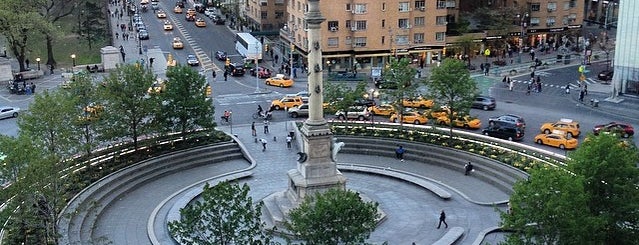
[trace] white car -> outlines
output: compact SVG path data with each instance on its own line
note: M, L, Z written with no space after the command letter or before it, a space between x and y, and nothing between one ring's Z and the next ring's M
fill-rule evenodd
M204 15L210 18L215 14L215 9L213 8L208 7L210 8L206 8L204 12Z
M20 109L21 108L6 106L0 106L0 119L10 118L17 117L19 113Z

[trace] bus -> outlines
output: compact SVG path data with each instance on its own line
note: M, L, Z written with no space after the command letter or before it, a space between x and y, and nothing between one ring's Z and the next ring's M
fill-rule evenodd
M236 38L236 43L235 47L238 53L247 59L254 60L256 59L261 60L262 58L262 44L253 36L249 33L237 33Z

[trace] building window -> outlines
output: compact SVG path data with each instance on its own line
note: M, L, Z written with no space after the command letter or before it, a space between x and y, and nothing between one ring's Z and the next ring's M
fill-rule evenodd
M569 18L568 16L564 16L562 19L562 24L564 25L568 25L570 23Z
M382 19L381 23L381 27L384 28L385 28L385 19Z
M356 26L357 30L366 30L367 28L367 21L363 20L358 20L360 21L356 21Z
M409 44L409 40L408 35L397 35L395 39L396 44L399 45L405 45Z
M569 5L570 8L572 8L576 7L576 0L570 0Z
M436 19L436 25L446 25L447 23L446 24L447 20L447 17L445 16L437 16Z
M417 26L424 26L425 24L425 17L415 17L414 20L414 25Z
M346 11L351 11L351 4L346 4Z
M568 1L564 2L564 8L562 9L566 10L568 10L572 7L570 7L570 3L571 2Z
M548 12L552 12L556 11L557 7L557 4L554 2L549 2L547 6L547 8Z
M405 29L410 28L409 20L407 19L399 19L398 22L398 28L400 28Z
M445 41L445 32L436 32L435 35L435 40L439 42L441 42Z
M261 19L267 19L268 15L267 16L267 11L261 11Z
M278 19L283 18L284 14L284 12L282 11L276 11L275 14L275 18Z
M278 5L284 5L285 3L285 1L283 0L275 0L275 3L273 4Z
M425 0L416 0L414 4L415 9L417 9L424 10L425 8Z
M339 43L339 38L337 37L331 37L329 38L328 39L328 47L338 47Z
M546 20L547 26L554 26L556 21L556 17L552 16L548 16Z
M419 44L424 43L424 33L415 33L413 37L413 41L415 44Z
M540 3L534 3L532 4L531 5L531 11L540 11Z
M382 36L381 39L381 44L384 45L385 43L385 36Z
M355 4L354 9L354 13L357 14L365 14L367 11L366 4Z
M382 8L381 9L382 11L386 11L386 3L382 3Z
M400 2L399 5L399 12L405 12L410 11L410 3L408 2Z
M445 9L446 7L446 1L444 0L437 0L437 7L435 8L440 9Z
M339 29L339 22L337 21L330 21L326 22L328 23L328 30L332 32L338 31Z
M355 47L365 47L366 45L367 38L365 37L356 37L354 41L353 47L354 46Z
M540 18L536 17L531 17L530 20L530 25L533 26L539 26L540 22Z

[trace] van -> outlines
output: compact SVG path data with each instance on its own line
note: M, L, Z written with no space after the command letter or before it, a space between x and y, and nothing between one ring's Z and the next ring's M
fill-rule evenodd
M245 73L245 71L243 67L241 66L236 65L238 64L231 63L227 68L227 72L232 76L243 76Z

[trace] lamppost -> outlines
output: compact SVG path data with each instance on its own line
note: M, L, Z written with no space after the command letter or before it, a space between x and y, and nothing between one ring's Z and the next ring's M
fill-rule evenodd
M40 63L41 59L42 58L38 57L36 59L38 70L40 70Z
M527 26L527 20L529 16L528 12L523 15L519 14L518 13L516 17L518 18L520 26L520 34L519 49L517 62L520 63L521 63L521 54L523 51L523 47L525 35L525 29Z
M71 56L70 56L72 59L72 73L74 68L76 65L76 61L75 63L76 56L75 54L71 54Z
M140 55L144 54L142 52L141 39L139 38L139 34L138 36L138 43L139 51L139 55Z
M260 43L258 42L256 42L256 51L254 60L255 64L254 70L255 68L256 82L256 93L259 93L259 71L258 62Z
M331 68L331 62L332 61L328 60L326 62L328 72L328 76L330 76Z

